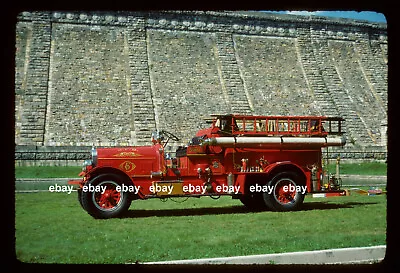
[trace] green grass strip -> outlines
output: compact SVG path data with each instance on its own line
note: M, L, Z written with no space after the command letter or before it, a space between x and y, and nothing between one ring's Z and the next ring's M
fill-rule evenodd
M15 178L70 178L79 177L78 175L81 171L83 167L75 166L15 166Z
M340 166L340 174L346 174L367 175L386 175L387 173L387 164L386 164L382 162L364 162L362 163L341 163ZM336 160L331 160L329 165L328 166L328 171L334 174L336 173Z

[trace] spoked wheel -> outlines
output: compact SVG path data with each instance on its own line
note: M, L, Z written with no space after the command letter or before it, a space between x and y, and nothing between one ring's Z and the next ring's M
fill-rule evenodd
M97 209L107 211L112 211L118 209L122 200L121 196L121 192L116 191L116 187L119 185L115 182L113 181L104 181L98 184L101 188L105 188L104 192L94 192L94 194L92 194L92 201L94 205L95 205Z
M299 181L300 180L297 174L292 172L285 172L277 175L268 183L269 186L273 186L273 190L271 194L267 193L263 193L264 201L268 208L275 211L289 211L298 209L303 202L305 195L298 191L296 191L296 186L300 186Z
M296 191L290 191L289 189L290 187L294 187L297 185L291 179L287 178L283 178L278 181L275 185L275 189L274 190L273 195L276 201L280 204L284 205L289 204L294 201L296 195Z
M132 200L131 199L128 192L118 191L117 187L122 185L122 180L118 176L111 174L107 175L100 175L89 181L86 186L88 190L86 192L82 191L81 194L82 207L91 215L95 218L110 218L119 216L124 213L129 209Z

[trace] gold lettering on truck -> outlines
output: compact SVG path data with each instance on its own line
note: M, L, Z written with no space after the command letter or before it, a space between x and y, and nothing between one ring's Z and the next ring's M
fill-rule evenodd
M134 152L120 152L122 153L114 154L113 157L136 157L143 156Z

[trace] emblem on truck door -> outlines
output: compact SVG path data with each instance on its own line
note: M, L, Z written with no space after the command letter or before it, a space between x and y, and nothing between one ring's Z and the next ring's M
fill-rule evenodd
M134 170L136 166L135 164L129 161L124 161L126 162L121 163L119 167L126 172L130 172Z

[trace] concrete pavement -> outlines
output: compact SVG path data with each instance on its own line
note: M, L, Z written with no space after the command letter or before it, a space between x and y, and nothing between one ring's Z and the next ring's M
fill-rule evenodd
M379 246L364 247L344 248L312 251L292 252L275 254L255 255L245 256L227 257L203 259L183 260L167 261L142 263L145 264L353 264L374 263L382 261L385 257L386 247L384 244Z

